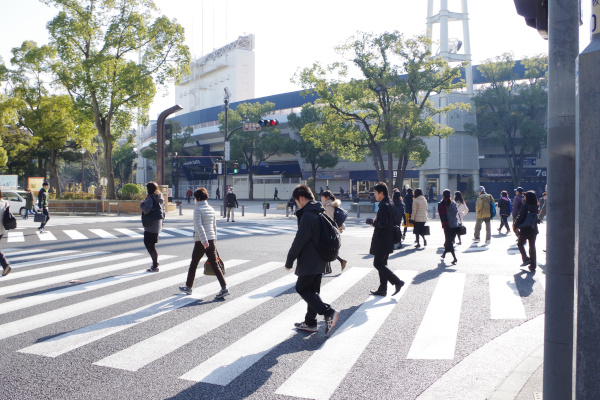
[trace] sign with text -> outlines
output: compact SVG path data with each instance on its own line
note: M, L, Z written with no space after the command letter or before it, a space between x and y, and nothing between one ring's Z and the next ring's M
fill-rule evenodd
M227 141L225 143L224 155L225 161L230 161L230 143L231 142Z
M18 187L18 176L16 175L0 175L0 188L3 189L17 189Z
M244 123L243 126L243 130L246 131L261 131L261 125L258 123Z
M37 193L42 187L44 181L44 177L29 177L28 180L28 187L32 192Z

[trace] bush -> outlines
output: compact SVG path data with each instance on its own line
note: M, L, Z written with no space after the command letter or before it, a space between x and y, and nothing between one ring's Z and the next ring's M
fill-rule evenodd
M123 195L130 195L139 194L140 192L139 187L135 184L131 183L127 183L129 184L125 184L122 188L121 191Z
M90 200L94 198L94 197L93 193L77 192L63 192L61 196L62 201L63 200Z

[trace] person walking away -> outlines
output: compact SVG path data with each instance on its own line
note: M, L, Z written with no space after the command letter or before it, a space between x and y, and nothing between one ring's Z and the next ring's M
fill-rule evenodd
M445 240L444 245L444 251L441 257L442 260L444 260L447 252L451 253L453 257L452 265L457 263L454 247L454 241L458 228L459 220L458 216L459 212L456 203L451 198L451 191L447 189L442 192L442 199L438 204L438 213L440 217L441 224L444 231Z
M29 188L27 188L26 191L26 202L24 219L28 219L28 217L29 213L35 214L34 207L34 197Z
M429 202L433 202L434 200L433 201L434 195L434 191L433 187L430 187L429 190Z
M544 200L543 204L540 209L539 219L539 223L542 223L544 218L546 214L546 207L548 203L547 199L546 192L544 192Z
M425 238L425 224L428 219L428 204L423 193L422 189L418 188L414 191L415 198L413 199L412 210L413 211L411 215L414 222L414 227L413 231L416 237L416 248L420 248L420 237L424 238L423 239L424 247L428 244Z
M527 217L528 213L538 214L538 200L535 191L529 191L525 193L525 200L517 217L515 224L518 230L518 239L517 246L521 254L523 262L520 267L529 266L530 271L535 271L537 265L536 248L535 244L538 233L537 218L535 223L529 227L518 227L524 223ZM524 248L526 241L529 245L529 258L527 255Z
M227 222L229 222L230 216L233 223L234 221L235 223L234 216L234 209L238 207L239 206L237 200L233 187L229 187L229 194L228 192L226 196L227 212Z
M467 206L462 194L460 191L456 191L454 195L454 200L457 206L459 222L460 225L464 224L463 223L463 218L469 211L469 210L468 206ZM457 228L458 245L462 244L461 236L458 231L458 229Z
M486 239L485 243L489 245L491 238L491 204L494 200L492 195L486 193L484 187L481 185L478 189L479 196L476 202L476 222L474 230L474 237L473 242L480 242L480 233L483 222L486 226Z
M276 200L281 200L278 197L278 191L276 187L274 191L274 196L273 200L275 201Z
M519 188L515 189L516 194L513 200L512 219L513 217L513 230L518 237L518 231L516 228L515 222L520 212L520 211L525 199L523 194L524 190L522 187L517 187Z
M395 214L394 213L396 223L399 224L401 223L399 222L404 220L404 225L406 225L406 218L404 205L402 200L402 196L400 190L394 187L392 200L393 202ZM397 250L402 247L402 237L400 242L394 245L394 249Z
M325 210L325 212L333 221L334 219L335 209L341 207L341 200L335 198L332 192L326 189L321 196L321 203ZM340 262L342 271L346 268L347 261L338 256L337 259ZM338 227L340 234L344 231L346 227L344 223L343 225Z
M1 249L0 250L0 264L3 269L2 276L6 276L10 273L12 269ZM0 189L0 221L3 221L5 212L7 212L9 205L7 201L3 199L2 195L2 191ZM6 232L6 229L4 228L4 224L0 222L0 240Z
M402 240L405 240L405 237L408 227L413 227L414 232L414 223L410 221L412 221L412 207L414 199L413 198L413 192L412 188L406 188L406 194L404 197L405 215L404 222L403 226L404 228L402 236Z
M396 223L394 216L394 207L390 200L387 184L379 181L374 187L375 200L379 201L379 206L376 217L372 223L374 230L369 253L374 256L373 266L377 269L379 276L380 283L378 289L370 293L377 296L386 296L388 283L394 285L395 290L392 296L396 295L405 283L387 267L389 254L393 253L394 247L394 237L393 230Z
M191 295L197 269L198 265L205 253L221 286L221 290L217 293L216 298L220 299L230 294L227 288L225 277L217 264L216 242L217 236L216 214L214 210L208 203L208 192L203 186L194 192L194 196L196 203L193 215L194 229L194 245L191 262L188 272L185 286L178 287L183 292Z
M501 218L501 223L499 229L498 227L498 232L501 233L502 227L505 226L506 228L506 234L510 234L510 229L508 223L508 216L511 215L512 209L512 203L508 196L508 191L502 191L501 196L498 202L499 213Z
M187 203L189 204L191 201L191 197L193 194L191 188L188 188L187 192L186 193Z
M296 291L307 304L307 311L303 322L293 324L297 329L312 332L318 331L316 315L323 315L326 323L325 335L329 335L336 324L339 316L339 311L333 309L330 305L323 302L320 296L321 279L328 263L320 257L316 243L320 239L321 225L321 218L319 214L325 211L321 204L317 203L313 194L309 187L305 185L297 185L292 194L298 208L297 214L298 229L286 259L285 268L289 271L293 266L294 261L297 260L295 273L297 276Z
M161 232L165 215L164 202L163 197L159 190L157 183L153 182L148 182L146 186L147 188L147 197L140 204L141 211L145 214L150 214L153 208L158 207L162 216L162 218L154 220L151 224L144 226L144 244L152 260L152 266L146 270L149 272L159 272L158 254L156 249L156 245L158 242L159 233Z
M216 198L217 200L221 199L220 194L219 186L218 188L217 186L216 193Z
M45 232L45 226L50 218L49 213L49 209L48 194L49 184L48 182L44 182L38 194L38 205L39 209L45 217L38 230L41 234Z

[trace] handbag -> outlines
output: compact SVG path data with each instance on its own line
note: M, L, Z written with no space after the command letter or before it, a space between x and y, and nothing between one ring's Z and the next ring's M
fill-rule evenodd
M528 228L533 228L537 225L538 221L538 214L534 212L528 212L525 219L522 224L521 223L518 227L519 229Z
M460 236L465 235L467 234L467 230L465 225L459 224L458 228L457 229L457 234Z
M46 218L45 220L46 216L42 213L40 212L34 214L34 222L38 222L40 223L45 222Z
M402 234L400 226L396 225L393 228L393 232L394 244L397 244L401 242L402 238Z
M424 225L423 227L423 231L422 235L426 236L429 235L430 235L430 227L428 225Z
M10 207L8 206L5 211L4 213L3 220L3 224L5 229L8 230L16 229L17 227L17 223L16 219L12 213L10 211Z
M204 265L204 275L209 275L214 276L215 274L212 265L209 260L207 260ZM225 275L225 269L224 264L219 255L217 251L217 265L221 271L223 275L224 277Z

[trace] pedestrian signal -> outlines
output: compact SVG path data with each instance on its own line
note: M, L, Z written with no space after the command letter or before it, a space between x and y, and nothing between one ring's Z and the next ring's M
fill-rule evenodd
M276 126L279 124L278 120L274 119L267 119L263 120L259 120L258 123L259 123L261 127L269 127Z
M239 165L238 163L234 163L233 168L233 173L235 174L239 173Z

